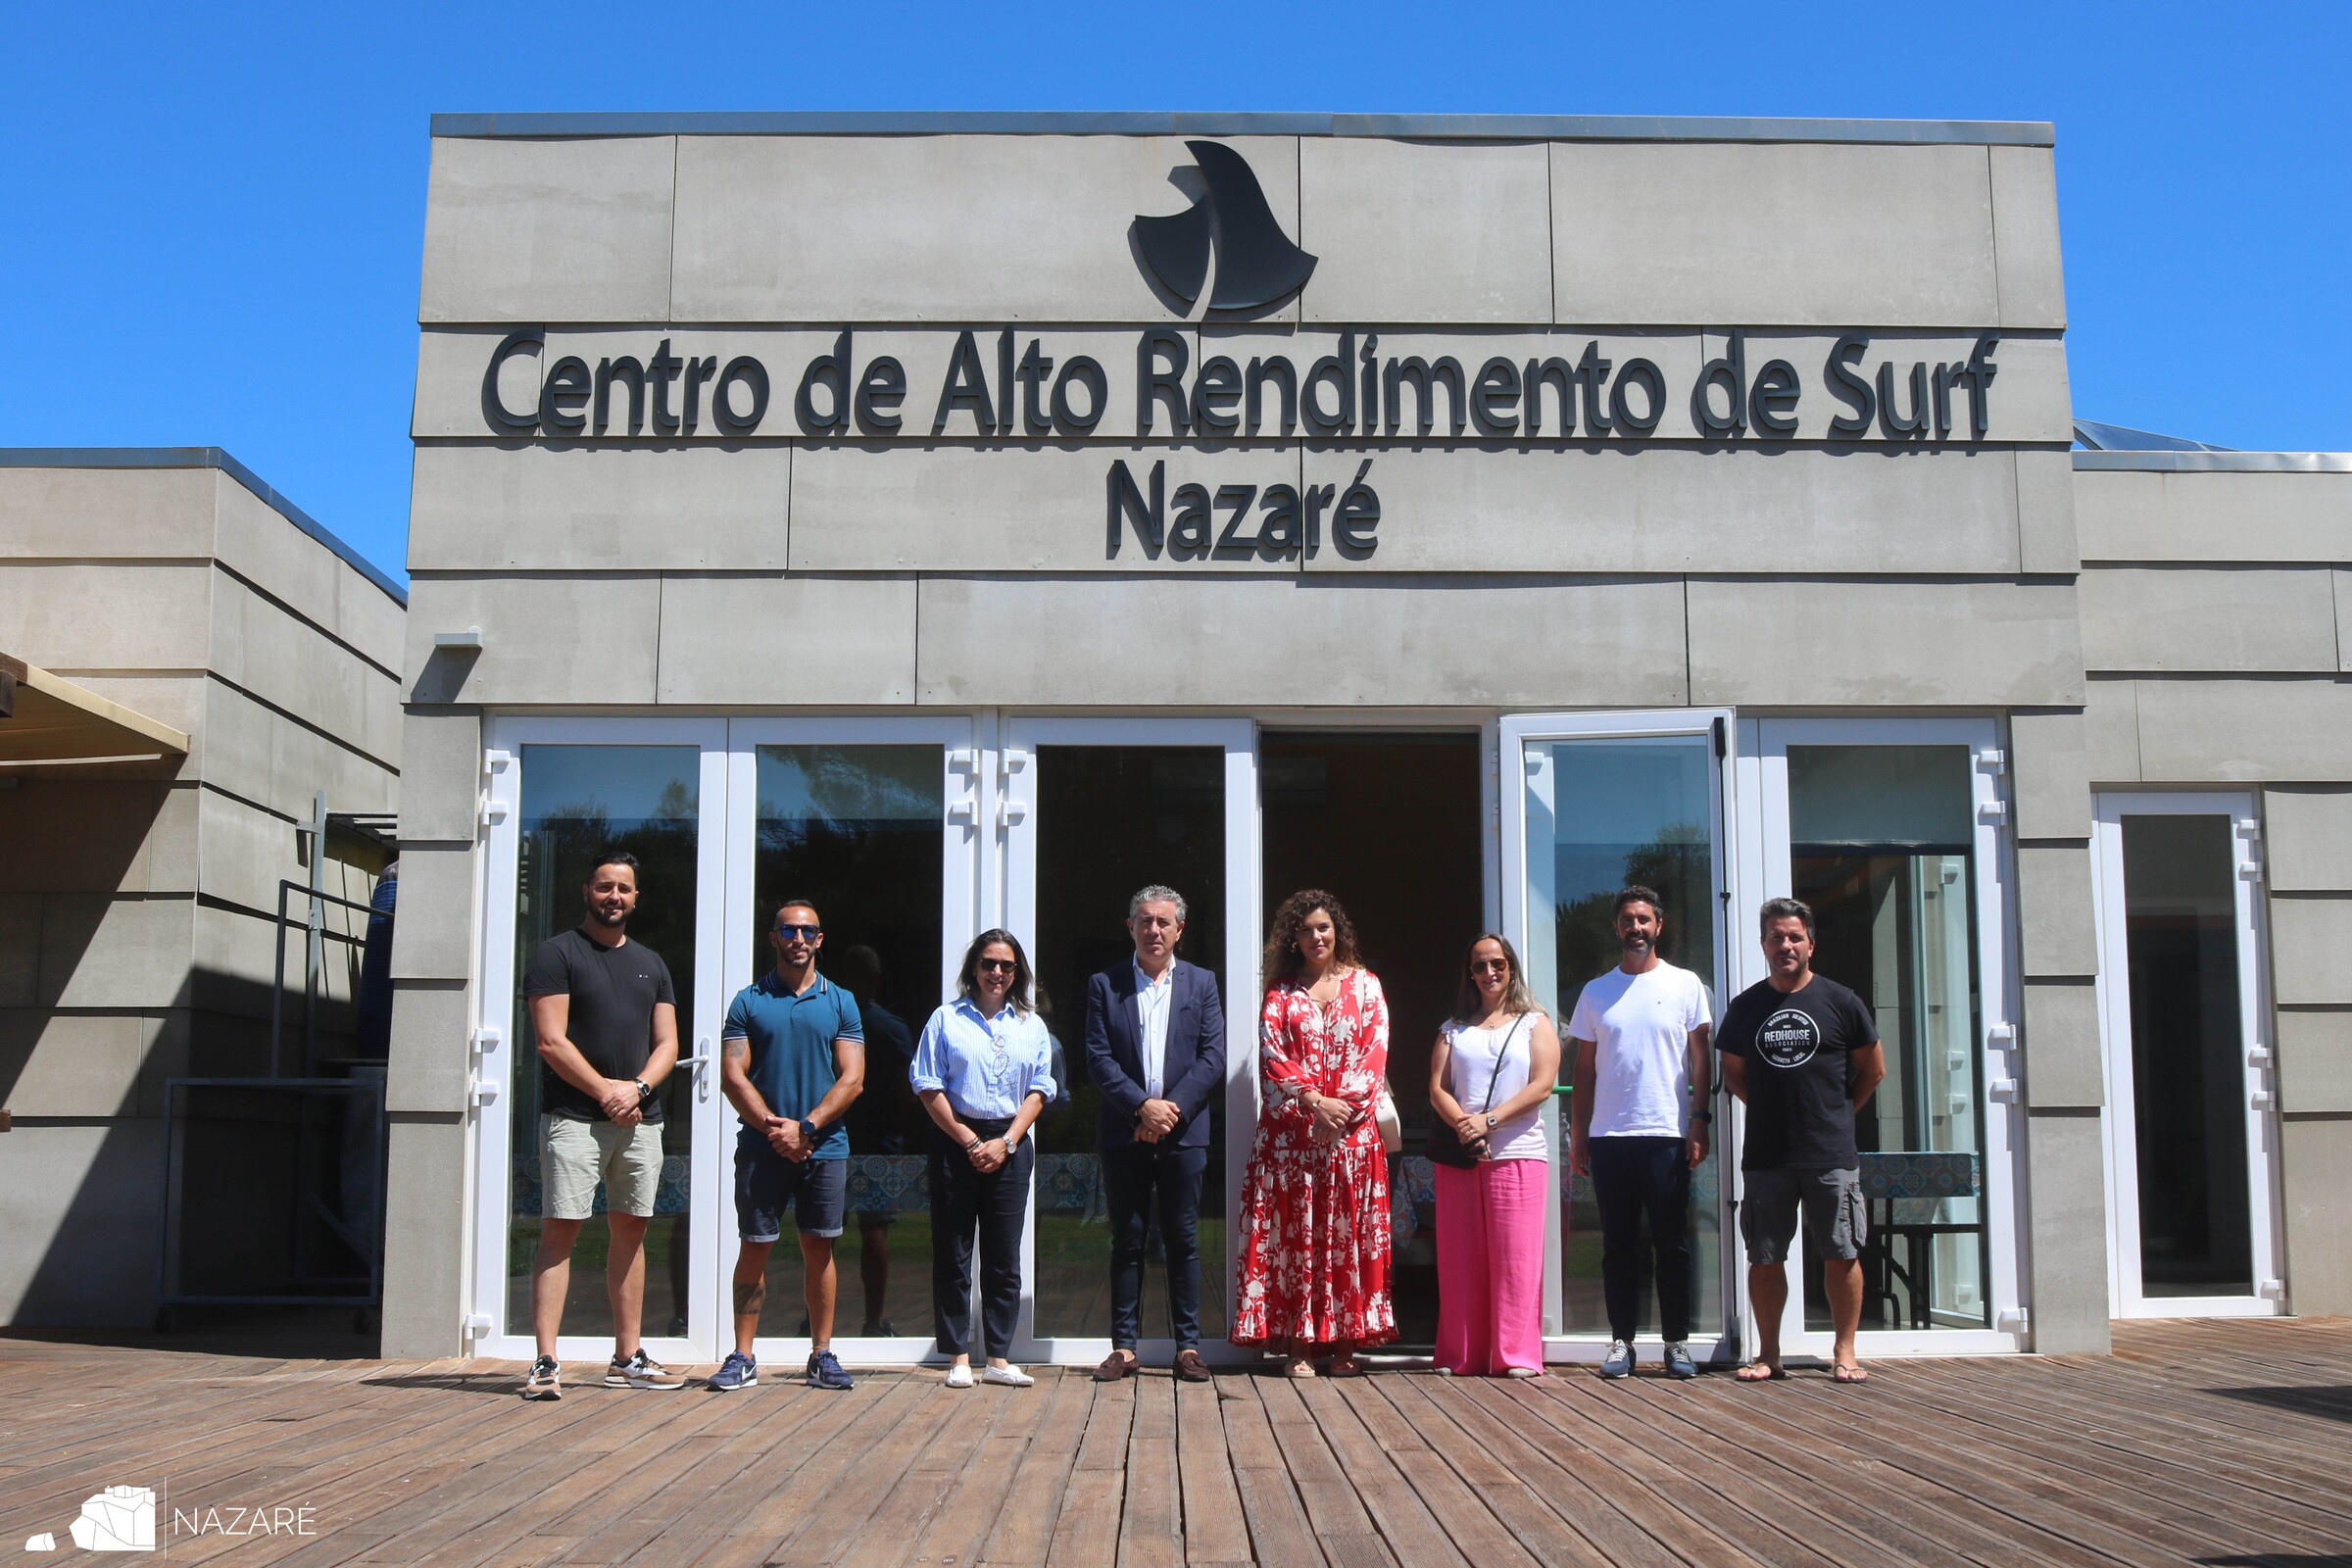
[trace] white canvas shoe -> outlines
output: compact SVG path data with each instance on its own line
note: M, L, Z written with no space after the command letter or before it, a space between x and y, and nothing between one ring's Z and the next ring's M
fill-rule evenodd
M1033 1386L1035 1379L1014 1365L998 1366L991 1364L984 1369L982 1375L984 1381L992 1385L1024 1388Z
M946 1374L945 1385L951 1389L970 1389L973 1385L973 1376L969 1364L952 1365Z

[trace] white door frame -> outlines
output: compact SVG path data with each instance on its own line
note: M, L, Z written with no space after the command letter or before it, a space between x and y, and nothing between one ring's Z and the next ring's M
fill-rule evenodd
M1741 908L1793 892L1787 751L1790 745L1966 745L1971 753L1975 942L1980 997L1980 1049L1986 1099L1983 1108L1983 1209L1987 1227L1991 1329L1866 1330L1858 1336L1857 1353L1872 1357L1961 1354L2026 1349L2026 1224L2021 1160L2024 1108L2017 1092L2016 1042L2015 871L2001 724L1993 716L1936 718L1763 718L1742 721L1743 750L1755 759L1751 800L1761 852L1753 869L1763 882ZM1805 1330L1802 1290L1790 1289L1780 1339L1785 1354L1828 1356L1834 1336ZM1741 919L1747 972L1762 977L1761 955ZM1788 1251L1792 1280L1803 1276L1802 1233Z
M2253 792L2105 792L2094 797L2094 904L2101 957L2099 998L2107 1111L2104 1122L2112 1317L2249 1317L2284 1312L2276 1099L2271 1077L2275 1070L2261 900L2261 823ZM2132 1054L2122 829L2124 817L2134 814L2228 816L2232 827L2236 949L2251 1250L2252 1294L2210 1297L2146 1297L2142 1291Z
M679 1019L680 1071L696 1074L690 1200L688 1331L684 1339L648 1333L643 1342L656 1358L689 1362L706 1358L721 1325L711 1282L727 1187L720 1160L704 1152L717 1148L720 1107L713 1051L727 993L722 989L728 784L725 721L713 718L493 715L485 720L483 851L475 900L479 916L470 1102L474 1205L466 1293L469 1354L527 1360L536 1352L529 1326L506 1323L507 1258L511 1197L511 1084L515 1054L531 1045L511 1037L517 983L514 953L523 746L694 746L698 748L696 943L693 1017ZM609 1340L564 1333L557 1346L561 1360L588 1363L609 1353Z
M1496 790L1500 834L1499 876L1501 928L1525 955L1533 951L1527 808L1527 743L1623 738L1713 737L1716 762L1709 772L1715 843L1714 931L1718 972L1702 977L1715 992L1717 1012L1741 981L1738 956L1733 953L1726 910L1739 900L1740 827L1732 808L1735 760L1739 746L1735 710L1726 707L1675 710L1504 713L1498 722ZM1546 1189L1544 1300L1546 1362L1598 1361L1606 1352L1608 1335L1558 1333L1563 1306L1559 1103L1556 1095L1542 1113L1554 1167ZM1736 1244L1730 1217L1731 1173L1736 1167L1740 1129L1717 1083L1714 1105L1719 1179L1718 1221L1725 1263L1718 1281L1723 1328L1714 1347L1700 1351L1702 1360L1735 1355L1746 1308L1740 1272L1728 1267ZM1556 1020L1566 1050L1567 1019ZM1639 1346L1654 1351L1658 1344L1652 1336Z
M1034 951L1037 916L1037 747L1054 745L1222 747L1224 754L1226 992L1226 1184L1229 1208L1238 1200L1257 1120L1255 986L1260 915L1259 807L1255 724L1250 717L1039 716L1015 712L1005 715L997 774L1003 796L998 815L1004 860L1003 923ZM1035 1196L1022 1237L1023 1294L1015 1337L1015 1356L1054 1365L1093 1366L1112 1349L1109 1337L1037 1336L1035 1309ZM1243 1364L1256 1357L1220 1340L1201 1345L1202 1357L1215 1364ZM1230 1280L1240 1238L1229 1212L1225 1226L1226 1257L1202 1260L1204 1269L1221 1266ZM1174 1353L1173 1341L1147 1338L1138 1348L1147 1361L1163 1361Z
M751 943L736 940L764 924L752 904L757 892L757 750L763 746L817 745L839 746L928 745L940 747L944 784L942 928L938 996L954 995L958 962L980 919L981 860L995 850L986 825L986 761L975 716L967 711L917 715L741 717L728 721L729 811L725 848L727 863L723 995L730 998L756 978ZM835 1334L833 1348L846 1359L865 1365L908 1365L941 1360L930 1335L870 1338ZM726 1299L741 1234L729 1188L724 1192L710 1291L713 1299ZM807 1357L808 1339L761 1332L754 1342L760 1361L790 1368ZM733 1144L740 1120L720 1099L720 1136L713 1161L731 1172ZM792 1321L798 1305L781 1301L763 1322ZM721 1323L720 1350L731 1348L731 1324ZM918 1033L924 1020L908 1019Z

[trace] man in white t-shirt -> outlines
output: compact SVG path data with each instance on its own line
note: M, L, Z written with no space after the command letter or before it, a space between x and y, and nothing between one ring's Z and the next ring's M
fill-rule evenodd
M1646 1214L1654 1255L1665 1370L1676 1379L1697 1376L1687 1346L1693 1300L1688 1215L1692 1172L1707 1156L1711 1122L1709 1036L1712 1018L1708 992L1697 975L1665 961L1655 951L1664 926L1658 893L1637 885L1623 890L1614 901L1613 923L1623 956L1618 966L1585 985L1568 1026L1574 1057L1571 1168L1592 1180L1603 1231L1602 1277L1612 1339L1600 1375L1611 1380L1631 1375L1640 1314L1640 1233Z

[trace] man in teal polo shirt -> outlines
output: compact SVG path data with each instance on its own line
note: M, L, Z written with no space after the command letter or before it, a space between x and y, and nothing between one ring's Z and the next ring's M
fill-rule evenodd
M722 1032L722 1080L726 1096L743 1119L735 1155L735 1198L741 1245L733 1285L735 1348L709 1383L721 1393L756 1386L759 1369L752 1349L765 1297L765 1268L770 1250L781 1238L784 1210L792 1207L803 1256L811 1350L805 1379L814 1389L848 1390L853 1382L830 1348L836 1295L834 1242L843 1233L849 1147L843 1119L864 1084L862 1021L853 994L821 977L814 963L824 936L815 908L803 899L780 905L767 938L775 961L771 970L733 998Z

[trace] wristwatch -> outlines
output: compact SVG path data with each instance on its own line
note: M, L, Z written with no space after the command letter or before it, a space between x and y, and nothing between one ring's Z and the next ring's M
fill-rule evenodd
M1714 1113L1710 1107L1700 1107L1692 1110L1691 1115L1692 1120L1704 1123L1711 1123L1714 1118Z
M633 1080L638 1094L640 1104L650 1102L654 1097L655 1092L651 1086L643 1080Z
M804 1141L811 1145L816 1141L819 1131L817 1124L810 1118L804 1117L798 1122Z

